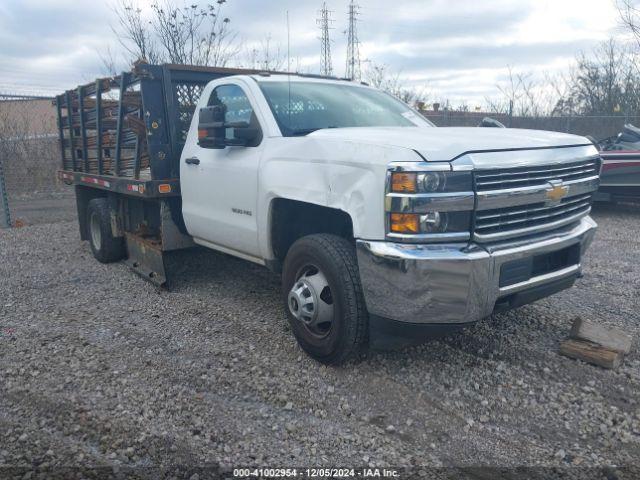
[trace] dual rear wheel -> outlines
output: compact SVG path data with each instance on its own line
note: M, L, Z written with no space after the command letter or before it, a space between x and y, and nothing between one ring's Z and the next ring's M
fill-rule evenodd
M126 251L123 237L114 237L112 232L111 223L111 213L107 198L96 198L89 201L86 213L86 225L90 246L93 254L96 259L102 263L110 263L120 260L126 256Z

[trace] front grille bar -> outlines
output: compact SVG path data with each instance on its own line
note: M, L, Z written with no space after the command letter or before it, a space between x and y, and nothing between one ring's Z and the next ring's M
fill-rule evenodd
M519 167L511 169L500 170L496 173L492 171L479 171L478 176L482 178L488 178L500 176L511 175L534 174L554 172L559 172L579 168L592 167L596 165L595 161L591 160L586 163L582 162L563 167L551 167L543 169L534 170L526 169L526 167ZM513 171L518 168L523 169L523 171Z
M564 208L565 205L569 205L577 203L581 203L585 202L590 203L591 199L591 194L584 195L581 195L567 199L557 206L542 206L531 208L513 207L514 211L508 208L504 209L490 210L479 213L476 216L476 223L479 224L484 220L506 216L527 215L533 212L540 212Z
M538 225L534 225L502 232L488 233L480 233L476 230L474 234L474 239L480 242L489 242L514 238L560 228L578 221L589 213L591 209L589 205L584 211L580 211L575 214L568 217L564 217L551 222Z
M593 193L597 189L600 160L590 156L582 161L545 167L539 165L533 168L521 167L507 168L499 170L475 171L475 181L477 200L474 223L474 240L481 242L490 242L518 237L559 228L573 223L590 213ZM563 181L567 187L569 196L556 203L550 203L547 193L551 190L554 180Z
M539 167L535 169L528 169L524 167L513 168L496 171L482 171L476 172L476 186L479 191L492 190L504 188L516 188L520 186L541 185L545 184L548 180L571 180L589 177L597 174L599 169L599 164L597 160L589 159L588 160L563 167L553 166L543 169Z
M590 201L582 202L576 205L570 205L561 209L553 211L548 211L537 215L529 216L523 219L500 220L496 222L486 224L476 223L476 232L484 233L489 230L495 231L496 230L500 231L503 227L507 226L511 227L518 224L524 224L531 225L540 220L550 220L556 217L561 216L583 209L590 209ZM552 223L546 221L542 223Z
M568 173L548 175L532 178L489 181L480 181L476 184L479 186L490 186L494 189L496 185L507 184L511 187L517 183L526 183L530 184L534 182L537 183L543 183L550 180L560 179L564 180L575 179L571 177L581 178L586 174L591 175L594 173L594 169L583 169Z

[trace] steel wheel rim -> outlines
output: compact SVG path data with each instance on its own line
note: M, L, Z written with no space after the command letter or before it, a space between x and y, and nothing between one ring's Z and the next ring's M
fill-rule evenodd
M90 217L90 228L91 240L93 245L96 250L100 250L101 240L101 230L100 221L99 217L97 213L93 212Z
M334 303L330 285L326 277L320 269L314 265L305 265L296 275L296 279L288 295L287 303L290 312L297 321L312 335L319 338L323 338L329 335L332 328L334 316Z

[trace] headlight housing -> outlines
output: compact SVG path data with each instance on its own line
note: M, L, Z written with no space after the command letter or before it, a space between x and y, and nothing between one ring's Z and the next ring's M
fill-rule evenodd
M391 178L389 191L392 193L429 193L465 191L472 191L472 179L471 172L466 171L460 172L448 172L436 170L429 172L416 172L394 171L390 172Z
M430 210L423 213L389 213L389 231L393 234L414 234L431 235L457 233L461 233L458 239L468 239L469 235L471 218L471 212L449 212L434 210ZM444 235L440 240L450 240L455 239L455 237ZM422 238L437 241L439 237Z
M452 171L449 162L391 164L389 168L385 206L387 218L387 236L390 240L408 242L445 242L469 240L474 202L471 171Z

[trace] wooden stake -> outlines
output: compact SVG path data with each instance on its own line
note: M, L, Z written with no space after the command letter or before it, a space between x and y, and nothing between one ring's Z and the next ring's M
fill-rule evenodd
M609 369L616 369L620 365L623 356L620 352L606 348L591 342L575 340L570 339L563 342L560 346L560 353L568 357L581 360L593 364Z
M595 323L584 320L578 317L574 321L569 337L578 340L582 340L598 344L607 349L626 354L630 351L632 343L631 337L625 333L617 329L603 326Z

